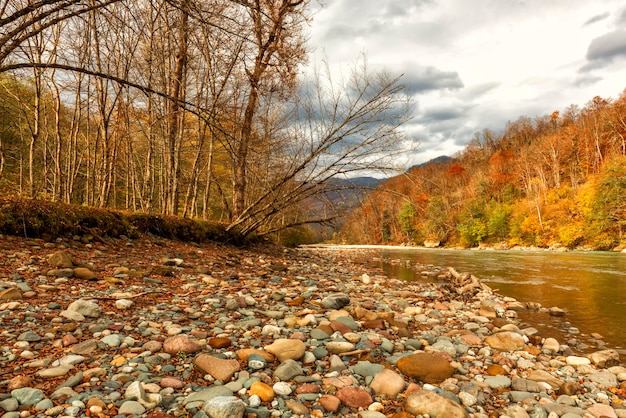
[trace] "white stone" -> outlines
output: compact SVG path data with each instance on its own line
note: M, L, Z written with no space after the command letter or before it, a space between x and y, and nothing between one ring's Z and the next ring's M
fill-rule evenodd
M411 315L413 316L418 315L423 313L423 309L421 307L417 306L409 306L404 309L404 313L407 315Z
M547 351L551 353L557 353L560 349L560 345L558 341L554 338L549 337L551 338L546 338L543 344L542 349L542 350Z
M273 385L273 390L276 395L290 395L293 391L293 390L290 384L286 382L278 382Z
M35 357L36 355L31 351L27 350L20 352L20 357L27 359L31 359Z
M477 403L477 398L474 396L466 392L462 391L461 391L458 396L464 406L471 407Z
M280 327L273 325L265 325L262 329L261 333L263 334L261 335L280 335L281 331L282 331Z
M345 342L341 341L333 341L326 344L326 349L330 352L336 354L340 354L346 352L353 351L355 348L354 344L351 343L346 341Z
M566 363L571 366L576 367L582 366L585 365L589 365L591 362L591 360L587 358L583 357L573 356L567 356L566 359Z
M384 406L382 403L378 402L374 402L368 406L368 410L370 411L381 412L384 410Z
M248 400L248 405L253 408L259 407L261 404L261 399L258 395L254 394L255 395L250 396Z
M62 358L57 360L52 363L52 366L58 366L64 364L69 364L74 365L79 364L85 361L86 357L79 355L71 354L73 355L68 355Z
M124 299L120 299L115 302L115 304L116 308L122 310L128 309L133 305L133 301L132 300Z

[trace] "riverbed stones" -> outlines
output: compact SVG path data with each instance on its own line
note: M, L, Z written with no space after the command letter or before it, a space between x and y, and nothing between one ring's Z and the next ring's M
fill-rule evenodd
M462 418L469 418L469 415L462 406L447 398L427 390L417 390L409 394L405 401L405 410L409 413L415 415L426 415L431 417Z
M23 388L15 389L11 391L11 396L16 399L19 404L27 407L30 406L35 405L46 397L42 390L28 387Z
M282 362L288 359L297 360L302 358L306 349L306 347L301 340L293 339L286 339L282 338L276 340L270 345L265 348L269 353L273 355L281 362Z
M330 295L324 298L321 303L324 308L331 309L341 309L346 306L350 304L351 301L349 296L345 294L341 293Z
M67 252L63 251L58 251L49 255L47 259L48 264L52 267L59 268L72 268L74 265L72 258Z
M607 368L619 365L620 361L620 357L618 352L615 350L608 349L610 350L605 350L599 351L589 354L589 358L593 364L600 368Z
M405 376L416 378L426 383L440 383L453 375L454 369L449 362L440 355L429 353L417 353L412 355L400 358L397 363L397 367Z
M503 351L514 351L523 349L525 344L524 338L519 334L515 332L507 331L504 331L488 336L485 340L488 345L492 348L496 350Z
M355 345L347 341L334 341L326 343L326 348L330 353L337 354L341 354L347 352L353 351L355 349Z
M79 299L69 304L66 311L78 313L84 317L91 318L98 318L101 314L101 308L96 301L90 300Z
M9 288L1 291L0 292L0 301L6 301L19 300L23 299L23 296L21 290L17 288Z
M6 279L0 279L0 290L16 288L25 293L22 300L0 302L0 364L6 364L0 388L0 405L9 415L84 416L100 417L124 414L151 418L240 416L344 416L348 418L409 418L417 416L505 416L521 418L573 417L625 415L622 403L626 382L626 367L612 366L619 357L606 349L599 335L570 334L577 324L567 323L551 332L563 334L562 341L542 335L544 328L521 322L523 303L501 296L478 283L462 295L453 274L433 266L416 266L427 277L437 277L437 282L405 282L385 277L375 264L380 254L368 251L346 253L306 248L273 253L178 243L161 240L138 241L112 238L120 247L102 242L83 249L79 241L54 243L40 252L32 247L6 265ZM65 249L75 260L90 260L64 268L51 267L45 260L49 250ZM78 266L97 272L100 281L83 281L73 273ZM159 278L149 265L170 263L172 275ZM504 333L512 333L512 345L500 345ZM354 263L352 258L361 254L368 263ZM16 388L28 390L34 399L15 392ZM274 263L285 265L287 269L271 270ZM50 267L58 272L48 275Z
M375 375L370 385L370 387L376 395L384 396L388 398L392 399L399 395L406 387L406 382L401 375L390 369L383 369Z
M264 402L271 402L274 398L274 391L272 387L265 383L260 381L255 381L251 386L248 393L250 396L257 395Z
M281 381L288 381L298 376L303 376L304 372L299 362L292 359L287 359L279 365L275 369L273 374L275 378Z
M147 409L152 409L161 404L163 399L161 394L157 393L150 393L146 391L142 382L138 381L134 381L127 387L123 396L127 399L135 400Z
M77 279L87 281L96 280L97 277L95 273L91 270L87 268L83 267L77 267L73 269L73 277Z
M360 388L354 387L345 387L339 389L335 395L343 404L349 407L354 408L366 408L373 403L373 400L368 392Z
M218 396L207 401L203 409L203 411L207 413L210 418L241 418L244 416L246 405L242 400L234 396Z
M542 346L542 350L554 354L558 353L560 349L560 345L558 341L554 338L550 337L546 338Z
M201 354L194 361L194 366L202 372L210 375L217 380L224 382L228 382L236 372L240 371L240 365L238 361L219 358L211 355Z
M166 339L163 343L163 351L169 354L192 354L196 353L201 350L201 347L187 336L185 335L176 335Z
M544 370L533 370L528 374L527 379L533 381L541 383L545 383L551 386L552 389L558 389L562 386L564 382L556 376Z

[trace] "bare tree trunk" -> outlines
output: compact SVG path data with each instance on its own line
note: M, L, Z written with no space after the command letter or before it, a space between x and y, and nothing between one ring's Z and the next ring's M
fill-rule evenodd
M183 1L180 13L180 21L177 34L178 40L178 49L175 60L175 67L172 75L171 88L171 97L174 99L169 102L169 106L168 161L167 169L168 177L165 213L174 215L178 213L178 205L180 174L180 155L183 132L183 117L184 113L181 108L179 102L184 100L184 84L186 76L187 55L188 45L188 28L189 14L185 3Z

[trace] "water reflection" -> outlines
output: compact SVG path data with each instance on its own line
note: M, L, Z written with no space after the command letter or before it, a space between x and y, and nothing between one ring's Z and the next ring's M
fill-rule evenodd
M574 252L562 253L548 252L441 250L404 249L400 250L383 250L383 259L398 261L384 264L385 274L405 280L421 280L420 266L430 264L445 267L451 266L460 272L471 272L501 294L513 297L520 301L537 302L546 307L559 306L567 311L566 319L583 334L600 333L610 348L620 348L626 345L626 297L626 254L603 252ZM527 313L521 316L534 324L537 320L548 328L563 332L560 326L561 319L535 316ZM557 337L561 341L568 337L568 333Z

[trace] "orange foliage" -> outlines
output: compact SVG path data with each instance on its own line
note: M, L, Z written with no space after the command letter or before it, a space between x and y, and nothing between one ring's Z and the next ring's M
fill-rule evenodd
M426 164L386 181L368 200L369 241L372 237L381 237L384 223L386 233L399 243L406 239L400 234L397 219L403 205L410 201L416 210L415 224L416 236L425 239L435 227L449 235L442 238L448 242L459 242L459 227L469 213L473 221L491 225L504 221L510 244L549 246L558 243L572 247L580 245L601 248L600 244L592 232L593 221L596 230L606 224L599 221L592 208L602 207L594 200L606 198L599 193L590 193L591 187L584 187L585 183L595 184L594 180L615 158L626 154L626 89L617 101L595 97L582 110L574 106L533 119L522 117L508 125L500 136L486 130L476 134L466 149L456 158L443 163ZM602 231L603 241L610 242L612 231L620 228ZM508 219L494 218L508 211ZM364 223L362 216L353 218L353 222ZM485 243L502 237L485 237ZM614 243L622 239L621 235L614 237ZM626 246L626 237L621 244Z

